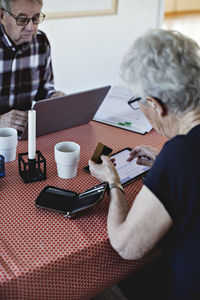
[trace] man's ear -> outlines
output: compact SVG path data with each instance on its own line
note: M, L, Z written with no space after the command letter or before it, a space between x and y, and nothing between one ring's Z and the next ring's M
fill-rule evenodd
M167 110L164 104L163 104L159 101L156 99L152 97L147 97L146 99L148 104L156 111L159 116L165 116L167 114Z

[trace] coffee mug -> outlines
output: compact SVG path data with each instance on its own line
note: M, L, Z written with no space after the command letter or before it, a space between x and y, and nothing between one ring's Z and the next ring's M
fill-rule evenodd
M57 165L57 169L58 175L61 178L68 179L72 178L76 176L78 164L80 156L80 145L74 142L66 141L65 142L61 142L56 144L54 147L55 160Z
M18 142L17 130L13 128L8 128L4 127L6 128L0 128L0 154L4 156L5 160L5 162L9 162L15 160L16 158L16 150Z

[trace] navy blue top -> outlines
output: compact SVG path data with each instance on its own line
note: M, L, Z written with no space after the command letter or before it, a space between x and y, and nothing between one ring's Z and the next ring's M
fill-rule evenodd
M178 135L165 144L163 148L145 179L144 183L157 197L163 204L173 221L173 225L165 237L160 241L160 246L163 251L164 255L172 270L171 279L171 295L168 299L188 299L186 300L200 299L200 124L191 130L187 135ZM169 289L168 282L166 282L166 289Z

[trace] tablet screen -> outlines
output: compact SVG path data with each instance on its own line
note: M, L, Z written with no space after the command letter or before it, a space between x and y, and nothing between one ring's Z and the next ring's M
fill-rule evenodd
M115 158L116 168L120 177L120 178L122 185L125 185L132 181L132 180L137 178L137 177L142 175L147 172L150 168L148 167L136 164L136 159L130 162L127 162L128 157L131 150L130 148L126 148L111 156L111 158Z
M144 175L150 168L148 167L136 164L136 159L130 162L127 162L127 160L129 156L129 154L132 149L130 148L126 148L122 150L112 155L111 154L111 158L115 158L116 168L119 174L121 182L121 183L124 187L126 185L138 177ZM89 172L89 168L88 166L83 169L87 172Z

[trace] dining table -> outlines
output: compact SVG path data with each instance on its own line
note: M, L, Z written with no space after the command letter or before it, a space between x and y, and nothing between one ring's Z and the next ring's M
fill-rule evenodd
M89 123L38 137L36 141L36 149L40 151L46 160L46 180L25 183L19 173L19 164L18 160L19 154L28 152L28 140L18 142L16 157L14 161L5 163L5 176L0 179L0 300L51 300L90 299L101 291L108 288L127 276L139 270L159 255L159 249L155 248L143 258L138 260L126 260L120 257L110 244L107 229L107 219L109 204L109 195L106 193L101 201L95 206L83 211L73 218L68 218L60 213L35 207L36 198L46 186L51 186L80 193L99 184L101 182L82 169L88 165L88 161L92 155L98 142L108 146L116 152L126 147L134 147L142 144L151 146L160 150L167 140L153 129L144 135L93 121ZM54 145L63 141L72 141L80 145L80 159L76 176L70 179L63 179L58 177L54 153ZM126 199L129 209L134 202L134 199L142 187L142 178L140 177L124 187Z

